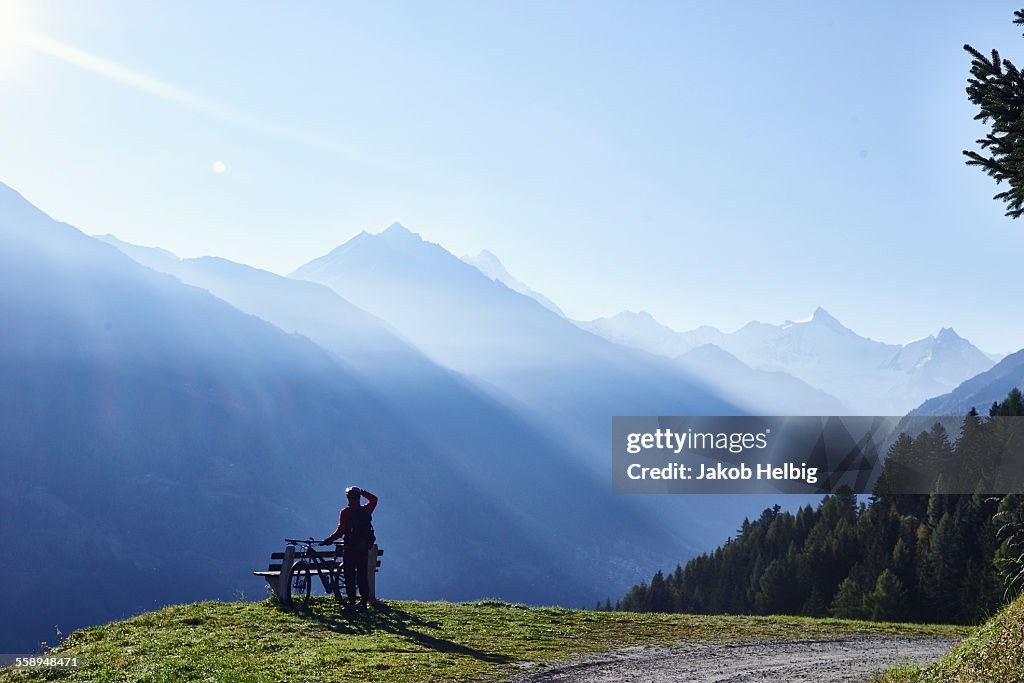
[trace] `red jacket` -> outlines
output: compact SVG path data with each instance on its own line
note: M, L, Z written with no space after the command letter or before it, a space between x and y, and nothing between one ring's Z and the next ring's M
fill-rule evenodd
M340 511L338 528L332 534L323 541L325 544L333 541L343 536L347 529L347 516L348 510L352 507L364 507L358 500L353 503L351 503ZM367 500L365 507L369 513L373 512L377 504L378 500L377 496L363 489L362 494Z

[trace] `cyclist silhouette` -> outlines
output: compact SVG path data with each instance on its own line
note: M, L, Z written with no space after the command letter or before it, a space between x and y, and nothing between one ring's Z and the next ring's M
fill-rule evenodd
M354 486L346 489L347 506L340 511L338 528L331 535L321 541L321 545L326 545L343 536L343 567L345 586L349 607L365 610L368 604L368 550L375 541L371 515L377 505L378 497L371 493ZM357 586L360 599L357 607L356 603L356 592ZM360 497L365 497L367 502L365 506L361 504Z

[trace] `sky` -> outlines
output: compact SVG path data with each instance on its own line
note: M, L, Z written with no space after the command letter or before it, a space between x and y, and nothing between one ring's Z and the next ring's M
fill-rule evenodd
M1005 218L990 178L964 165L961 151L984 133L964 92L970 62L962 43L1024 63L1024 38L1011 21L1016 6L999 2L546 2L172 2L0 0L0 178L42 209L90 234L112 233L130 242L166 248L182 256L218 255L285 275L362 231L379 232L395 220L459 255L491 249L513 274L581 320L641 309L680 331L706 323L730 332L751 320L801 319L821 305L861 335L901 343L951 326L987 351L1008 352L1024 347L1024 321L1018 301L1024 222Z

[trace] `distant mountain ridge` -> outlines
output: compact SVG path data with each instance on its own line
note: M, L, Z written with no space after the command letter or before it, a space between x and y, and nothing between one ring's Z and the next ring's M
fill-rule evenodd
M493 593L519 601L575 601L595 586L611 586L643 565L686 556L720 539L734 516L771 504L757 496L614 499L605 483L609 417L624 414L738 414L772 401L785 413L810 405L824 414L843 410L836 398L785 372L753 367L727 348L729 336L708 327L684 334L693 346L676 356L631 346L578 327L502 267L492 276L396 223L380 234L361 233L287 278L219 258L180 259L169 251L131 245L109 235L94 239L53 220L0 183L0 332L5 385L0 388L0 432L10 436L0 458L13 484L0 490L0 562L15 567L14 549L48 555L52 573L13 569L31 600L0 596L0 611L32 614L35 630L53 625L58 602L93 620L145 606L131 600L177 601L229 595L258 560L251 550L318 524L335 512L341 480L388 481L379 517L389 549L406 561L388 567L389 580L423 597L457 599ZM933 381L952 382L963 340L945 329L934 340L889 357L892 371L920 392ZM103 593L86 601L74 582L75 570L110 578ZM816 327L859 344L855 334L822 315ZM751 339L780 340L773 326L752 322ZM233 538L212 552L204 538ZM49 584L54 604L34 605ZM440 536L431 514L452 522ZM0 640L24 636L0 625ZM67 536L67 545L50 549L51 539ZM177 571L182 561L202 571Z
M739 410L699 379L665 359L618 346L585 331L530 298L489 277L436 244L426 241L397 223L377 235L362 234L296 270L291 277L316 281L332 288L348 300L386 321L435 361L498 388L539 419L564 426L564 419L586 427L581 433L604 458L606 419L615 414L734 414Z
M104 620L158 604L222 596L248 584L255 548L278 545L285 535L327 526L338 504L341 482L322 474L342 466L347 476L367 482L392 470L414 476L428 492L440 479L415 456L419 441L374 392L328 352L309 341L238 310L209 293L142 266L115 249L47 216L4 185L0 185L0 358L4 379L0 387L0 430L5 436L0 458L6 477L0 496L0 559L22 589L0 595L0 613L21 615L0 625L0 641L15 651L33 647L58 623L65 628ZM418 537L415 520L390 538ZM48 558L44 564L28 566L19 560L26 555ZM393 452L388 464L375 460L375 452ZM496 519L481 499L481 515ZM365 427L386 420L379 430ZM382 521L393 514L382 507ZM305 501L298 510L290 499Z
M414 429L424 445L424 465L434 468L439 476L455 470L478 496L501 486L485 508L508 517L513 529L522 528L537 542L572 556L578 579L594 586L621 581L638 566L680 553L687 555L732 529L717 507L735 507L735 502L686 499L616 499L606 481L606 427L612 414L607 402L635 389L608 383L595 399L588 395L592 386L600 384L606 358L627 366L627 380L650 383L653 370L671 370L669 363L627 350L621 350L566 323L564 319L414 236L393 228L384 238L387 261L364 258L363 247L379 248L380 235L361 235L333 252L386 277L369 291L391 288L407 271L388 262L411 253L413 261L439 259L443 273L455 272L461 291L470 298L491 297L484 324L498 317L504 326L501 335L484 335L473 343L513 349L511 360L497 354L499 369L529 354L504 345L508 337L541 335L535 346L554 347L567 335L580 353L557 354L550 372L563 378L557 387L562 396L579 396L569 408L590 416L592 428L565 432L537 428L538 411L524 404L551 391L545 385L524 387L520 399L511 398L495 383L437 365L393 325L360 308L321 283L282 277L219 258L180 259L168 252L130 245L108 235L101 238L135 259L208 291L246 312L307 338L341 358L359 378L375 389L390 412ZM494 567L475 567L472 572L479 581L491 581L496 570L504 574L513 587L522 565L516 558L506 558L471 533L457 528L450 537L494 555ZM602 349L588 374L557 367L567 355L570 361ZM432 283L417 276L399 299L415 301ZM446 301L429 299L417 303L429 318ZM687 388L659 377L661 393ZM462 493L457 486L444 497L458 505ZM542 592L521 584L528 601ZM488 523L503 529L507 523L492 515ZM446 339L464 343L466 339L450 331ZM685 383L689 376L679 369L674 379ZM434 581L432 572L424 572L419 581ZM607 520L607 509L616 509L615 519ZM551 587L568 596L568 586ZM472 329L476 320L469 318L465 327ZM403 585L418 586L402 576ZM750 500L751 509L765 504ZM400 515L415 513L402 506ZM617 539L609 546L607 535Z
M703 327L687 332L678 332L657 322L650 314L626 312L613 317L578 323L582 327L615 342L669 357L678 357L704 344L714 344L755 370L785 373L837 398L854 414L902 415L928 398L947 392L965 380L991 368L995 361L950 328L903 345L889 344L859 336L820 306L808 319L776 325L754 321L729 334L710 327Z
M756 370L748 366L734 356L718 346L709 343L700 346L676 358L676 362L694 374L704 379L727 397L753 412L775 415L846 415L850 410L834 397L784 372Z
M560 315L564 315L561 309L547 297L531 288L510 274L498 257L488 250L483 250L474 256L469 255L463 256L462 260L472 265L478 269L485 275L504 284L514 291L521 293L534 299L550 310Z
M290 276L326 284L354 304L387 322L436 363L461 373L558 440L565 450L604 481L608 476L608 432L613 415L735 415L747 412L710 384L674 361L617 345L585 331L532 299L490 278L444 249L399 225L393 225L378 235L362 234L293 272ZM736 506L751 510L768 496L746 496L741 499L709 496L644 496L635 501L673 535L673 543L685 544L720 532Z
M972 408L976 408L980 414L986 415L989 407L1005 399L1010 390L1015 388L1024 390L1024 349L1007 356L987 371L965 381L948 393L929 399L910 412L909 416L929 416L964 415Z
M946 393L964 381L992 367L1000 356L983 352L949 328L904 344L890 344L862 337L820 306L808 318L776 325L754 321L733 333L725 333L709 325L680 333L658 322L650 313L625 311L615 316L588 321L573 321L578 327L614 343L675 360L677 365L746 409L758 412L805 414L903 414L926 399ZM461 258L485 275L534 300L560 316L565 316L555 303L510 274L497 256L485 249L478 254ZM376 236L365 232L333 252L337 258ZM405 232L407 237L420 238L396 222L380 235ZM727 353L694 352L710 343ZM742 389L738 389L738 362L750 370L742 372ZM316 268L320 258L305 267Z
M461 599L498 594L522 602L590 601L595 585L621 585L645 553L691 552L707 540L696 531L663 528L629 502L613 521L604 518L612 494L597 477L560 453L560 445L453 373L436 367L372 317L321 285L291 280L219 259L182 260L162 250L128 249L170 275L142 265L114 247L48 217L6 186L0 185L0 364L0 426L5 484L0 491L0 560L21 589L0 595L0 612L21 616L0 626L0 642L7 651L28 651L60 624L65 630L166 603L232 596L260 585L250 574L287 535L331 532L346 484L361 483L381 495L377 536L396 558L383 580L408 596ZM388 384L367 366L376 352L397 363ZM287 331L212 294L207 288L278 321ZM578 511L572 515L540 514L538 503ZM48 558L42 566L22 563L24 555ZM605 533L621 539L612 549L600 541ZM566 552L583 563L569 570ZM415 422L408 412L422 409L425 414Z
M439 366L401 338L391 326L347 301L333 290L315 282L287 278L219 258L180 259L168 251L128 244L110 235L98 237L140 262L175 276L289 332L301 334L343 359L355 374L375 389L388 409L416 431L432 466L440 473L461 472L460 480L482 495L496 481L502 482L502 495L494 497L489 505L520 525L533 528L529 534L539 542L558 545L577 558L591 556L590 566L597 572L590 583L613 580L617 573L602 566L592 527L606 506L615 504L609 489L565 455L559 444L464 377ZM632 533L623 547L636 546L623 556L643 554L645 546L657 555L674 543L631 502L618 502L619 516L614 525L630 524L650 531ZM514 558L505 558L501 571L513 578L524 565ZM474 573L480 580L490 580L491 570L479 568ZM467 542L480 542L461 530L455 535ZM559 506L572 507L574 515L559 514ZM561 491L561 481L574 481L570 491ZM462 495L455 486L448 494L453 501ZM414 514L403 502L402 513ZM417 590L417 581L404 584ZM424 572L426 578L437 572Z
M708 331L704 339L699 341L687 333L680 333L660 323L648 311L624 311L614 316L587 321L576 321L577 325L612 342L641 349L654 354L672 358L678 357L706 343L719 344L723 335L712 328L703 328Z

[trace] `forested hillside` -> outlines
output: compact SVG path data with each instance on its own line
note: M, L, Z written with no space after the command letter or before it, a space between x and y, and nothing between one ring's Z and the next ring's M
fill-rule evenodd
M1020 522L1024 500L1020 495L889 495L883 477L873 497L862 503L852 493L825 497L815 510L809 505L792 514L773 507L753 521L744 520L736 535L712 553L697 557L667 575L659 570L650 581L633 587L615 607L630 611L747 614L787 614L901 621L978 622L993 612L1020 586L1007 587L1007 579L1016 569L1011 559L1022 554L1015 540L997 532L1003 524ZM992 422L972 413L954 444L940 424L914 438L900 436L889 454L935 464L940 469L971 454L991 437ZM990 416L1024 415L1020 392L1014 391L1001 403L991 406ZM600 608L613 608L609 600Z

